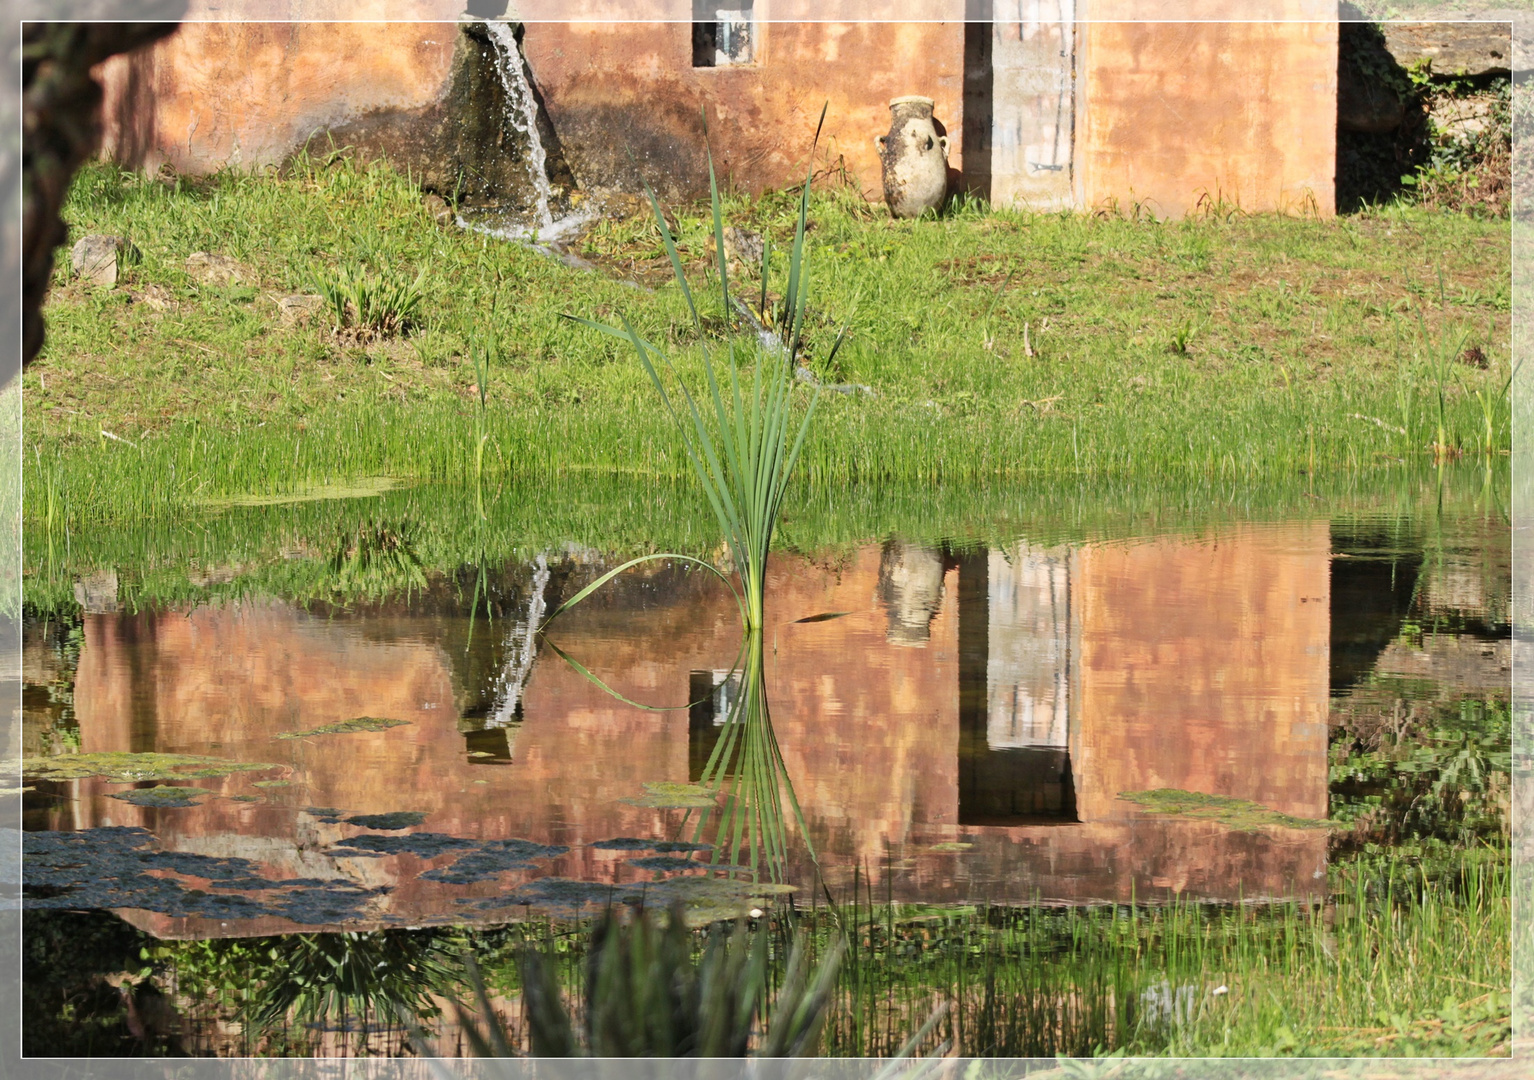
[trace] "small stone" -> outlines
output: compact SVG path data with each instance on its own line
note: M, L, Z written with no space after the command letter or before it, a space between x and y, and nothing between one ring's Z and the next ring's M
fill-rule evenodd
M451 225L455 219L455 215L449 204L440 196L434 193L429 193L423 198L423 203L428 213L438 225Z
M732 226L723 229L723 235L725 250L728 259L741 262L754 267L760 267L764 245L761 235L750 231Z
M91 284L109 287L114 286L117 280L120 256L127 248L127 241L121 237L101 234L92 234L81 238L72 248L71 265L75 274Z
M314 317L324 306L324 298L314 294L294 294L279 298L276 302L283 325L293 326L305 323Z
M185 267L189 275L202 284L221 286L241 284L254 284L254 275L233 258L225 255L206 252L194 252L186 258Z

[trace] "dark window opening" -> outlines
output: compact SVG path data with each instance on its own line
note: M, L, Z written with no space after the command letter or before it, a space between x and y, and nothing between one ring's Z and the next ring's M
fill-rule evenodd
M692 66L697 67L714 67L750 64L754 62L755 30L753 0L703 0L693 0L692 47Z

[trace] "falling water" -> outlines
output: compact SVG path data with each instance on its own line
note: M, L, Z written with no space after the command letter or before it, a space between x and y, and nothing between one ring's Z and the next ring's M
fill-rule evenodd
M533 588L526 622L514 625L508 637L507 646L514 652L500 680L505 694L486 725L488 729L506 727L514 720L526 680L531 671L536 655L536 637L546 609L546 590L550 575L545 556L541 554L537 558L533 581Z
M505 118L510 127L525 138L528 149L526 163L536 199L533 225L496 229L460 220L460 224L505 239L521 240L535 238L546 243L555 242L585 222L587 215L576 212L555 220L551 206L551 189L547 174L547 155L541 141L537 121L537 103L523 67L522 57L510 25L504 22L489 21L484 24L497 52L497 70L505 95Z

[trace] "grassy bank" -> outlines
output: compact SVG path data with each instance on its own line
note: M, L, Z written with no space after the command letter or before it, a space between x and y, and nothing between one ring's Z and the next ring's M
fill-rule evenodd
M1223 214L1175 223L960 209L944 219L897 223L838 189L811 199L811 292L805 362L823 380L873 391L825 395L799 470L811 487L846 482L1150 476L1231 481L1431 460L1435 453L1501 453L1509 444L1509 240L1507 223L1400 209L1329 221ZM666 274L658 232L642 212L600 220L576 247L599 270L574 269L525 248L434 222L406 177L340 159L301 167L286 179L228 174L200 184L169 184L95 165L77 179L67 214L74 231L125 234L140 254L110 291L59 276L47 308L49 344L24 381L27 514L40 513L39 491L51 489L56 514L78 523L171 515L192 500L370 476L461 480L474 472L479 402L470 343L494 342L488 371L485 469L511 479L593 471L682 479L688 467L644 374L623 345L560 319L565 312L608 320L624 315L647 337L686 344L686 303ZM425 271L417 327L390 337L336 331L324 313L290 324L276 301L338 281L354 263L403 284ZM792 197L728 198L727 218L788 247ZM682 257L701 280L712 244L701 207L676 212ZM196 281L184 262L196 250L236 259L236 279L219 285ZM823 362L843 322L849 334L832 367ZM781 287L782 255L769 273L769 303Z

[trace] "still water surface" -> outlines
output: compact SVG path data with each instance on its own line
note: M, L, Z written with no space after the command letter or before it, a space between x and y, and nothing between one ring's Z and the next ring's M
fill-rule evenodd
M1332 775L1338 734L1460 697L1507 697L1509 548L1505 523L1474 514L1448 527L1413 520L1328 517L1223 524L1104 542L915 543L895 539L825 552L776 554L770 566L766 682L772 720L809 836L790 826L789 881L845 894L855 875L880 901L1089 905L1180 895L1197 900L1311 899L1324 894L1337 831L1323 828L1343 779ZM616 561L573 545L491 572L485 597L446 577L387 601L341 605L268 599L125 610L108 575L80 582L76 653L55 622L27 626L27 752L189 754L261 767L175 780L34 779L26 799L28 907L109 908L160 938L190 938L501 922L537 912L568 914L702 873L709 853L665 848L695 838L685 810L642 805L649 784L698 780L737 688L738 614L717 580L677 564L632 572L535 634L541 619ZM1215 814L1173 813L1146 793L1174 791L1252 803ZM137 805L118 796L166 784L199 788L184 806ZM626 698L667 711L626 705L584 676L556 647ZM364 717L396 723L292 737Z

